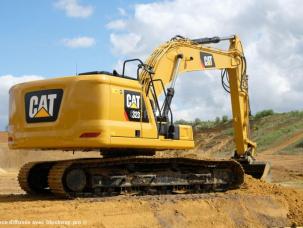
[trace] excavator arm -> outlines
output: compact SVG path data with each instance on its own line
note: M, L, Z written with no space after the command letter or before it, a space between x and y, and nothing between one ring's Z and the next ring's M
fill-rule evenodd
M250 165L246 168L252 171L258 170L259 176L261 171L269 168L267 164L258 162L252 170L251 164L255 162L255 155L256 143L252 141L250 134L249 117L250 113L248 89L246 70L246 62L241 42L238 36L233 36L222 38L217 37L192 40L178 36L154 50L143 66L144 69L139 76L143 91L147 93L151 99L156 99L164 92L166 95L164 107L160 114L161 118L167 121L168 115L174 92L174 86L178 75L187 72L209 70L221 70L222 83L225 89L230 93L232 110L234 133L234 141L236 145L236 150L233 158L241 162L242 165ZM227 51L205 46L205 44L213 43L217 43L224 40L229 40L230 44ZM222 80L227 76L227 83ZM167 88L166 94L163 87ZM160 80L162 83L155 83ZM148 92L153 89L153 93Z
M249 128L249 100L247 86L246 75L243 75L245 67L244 55L241 43L237 36L232 36L230 39L230 46L228 51L225 51L204 46L200 43L207 41L201 39L193 40L178 38L172 40L156 49L145 63L153 69L152 80L161 79L165 87L171 84L173 86L178 75L185 72L209 70L217 69L222 71L227 70L229 78L229 84L232 108L235 137L235 141L237 150L236 154L239 156L243 156L248 150L252 155L257 145L250 139ZM151 79L146 71L142 72L140 79L144 89L148 90ZM162 94L163 90L159 83L155 85L155 93L159 96Z

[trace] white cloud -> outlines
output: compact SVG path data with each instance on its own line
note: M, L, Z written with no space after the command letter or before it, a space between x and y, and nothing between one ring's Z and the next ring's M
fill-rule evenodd
M6 126L8 123L8 109L9 103L8 105L9 95L9 90L12 86L16 84L31 81L44 79L43 78L42 76L32 75L25 75L17 77L18 76L8 75L2 75L0 78L1 83L0 84L0 130L4 130Z
M271 108L277 111L287 111L295 109L303 109L302 101L303 93L302 87L303 83L303 26L302 22L303 8L300 0L285 1L281 0L269 0L265 1L251 0L240 1L236 0L223 1L219 0L174 0L170 1L158 1L153 3L139 4L134 5L134 12L126 17L119 18L108 24L119 24L124 26L107 26L111 31L110 39L114 53L119 55L121 59L137 57L146 58L156 46L178 34L192 38L230 35L231 34L238 34L242 40L248 64L249 84L251 103L253 112ZM210 118L226 114L230 109L230 98L221 87L219 74L213 74L212 78L205 73L188 74L178 79L174 106L176 117L193 119L197 117Z
M93 14L94 8L90 5L82 5L77 1L79 0L57 0L54 5L57 9L65 11L66 15L70 17L72 17L85 18L90 16Z
M110 37L110 41L113 45L113 49L114 53L125 55L126 54L133 53L137 53L144 48L141 45L139 48L139 43L141 40L141 36L134 33L128 33L126 34L111 34Z
M83 37L72 38L70 39L66 38L62 40L63 44L68 47L73 48L86 48L94 46L96 42L94 38L90 37L82 36Z
M117 30L121 30L125 28L126 26L126 24L124 20L122 20L118 19L120 20L115 20L108 23L106 26L108 29Z

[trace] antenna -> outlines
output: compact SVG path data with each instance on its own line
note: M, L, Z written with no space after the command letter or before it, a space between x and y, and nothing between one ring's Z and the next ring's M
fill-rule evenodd
M76 65L76 75L78 75L77 68L77 62Z

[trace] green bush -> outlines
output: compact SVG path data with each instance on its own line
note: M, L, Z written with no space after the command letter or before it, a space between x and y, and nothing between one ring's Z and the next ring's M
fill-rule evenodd
M222 123L224 123L228 122L228 117L229 116L225 115L223 116L222 117Z
M267 109L269 110L265 110L255 113L257 114L253 117L256 119L259 119L264 117L269 116L274 114L274 111L271 109Z
M193 123L194 126L197 126L201 124L203 122L198 118L196 118Z
M303 148L303 141L298 143L294 146L297 148Z

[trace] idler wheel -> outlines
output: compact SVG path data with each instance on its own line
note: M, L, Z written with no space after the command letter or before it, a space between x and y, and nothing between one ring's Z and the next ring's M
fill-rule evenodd
M66 174L65 175L65 184L68 189L74 192L82 192L86 186L87 184L87 178L86 174L83 169L76 168L74 169L68 170Z

